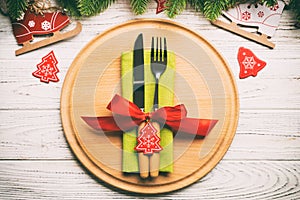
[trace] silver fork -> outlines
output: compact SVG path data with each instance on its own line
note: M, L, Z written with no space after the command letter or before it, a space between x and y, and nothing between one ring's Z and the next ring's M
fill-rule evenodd
M161 75L165 72L167 65L167 49L166 38L164 38L164 49L162 46L162 39L160 38L156 38L156 49L155 51L154 37L152 37L151 52L151 71L155 78L155 92L154 97L153 110L154 110L158 109L159 105L158 98L159 82ZM153 155L148 159L150 159L149 163L150 175L152 177L157 177L159 174L159 166L160 154L158 153L153 153ZM157 136L160 137L160 125L156 122L151 122L156 131Z
M158 108L159 106L158 102L159 82L161 75L165 72L167 65L167 49L166 38L164 38L164 46L162 50L162 38L156 38L156 49L155 51L155 46L154 37L152 37L151 52L151 71L155 78L155 90L154 97L153 110L159 109Z

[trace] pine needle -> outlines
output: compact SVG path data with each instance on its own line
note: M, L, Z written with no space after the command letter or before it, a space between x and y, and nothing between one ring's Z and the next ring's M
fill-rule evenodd
M226 0L206 0L204 4L204 11L203 11L206 18L210 20L213 20L217 19L221 14L223 9L224 11L227 7Z
M204 0L187 0L190 5L198 12L203 12L204 8Z
M300 0L291 0L290 5L289 5L291 9L292 9L295 14L296 19L297 21L296 25L299 29L300 25Z
M148 3L151 1L149 0L130 0L130 4L132 8L132 10L135 14L140 15L144 13L145 13L145 12L147 9Z
M80 12L80 15L90 17L88 16L93 16L102 12L108 8L115 0L77 0L78 2L78 8Z
M77 6L77 0L56 0L59 5L63 8L66 9L66 10L70 16L79 17L81 16Z
M28 7L28 3L27 0L7 0L7 4L8 14L13 21L16 20L21 17L24 12L27 8Z
M167 9L166 10L167 16L171 18L177 17L175 16L181 14L181 13L186 7L186 0L168 0L166 4Z

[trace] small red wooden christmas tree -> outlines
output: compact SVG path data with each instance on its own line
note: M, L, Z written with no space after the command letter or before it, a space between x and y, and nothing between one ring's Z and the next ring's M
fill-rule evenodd
M153 125L151 123L147 122L143 128L140 131L139 135L137 139L138 140L138 144L135 148L136 151L142 152L145 154L153 154L154 152L158 152L162 150L162 148L159 143L160 142L160 138L156 135L157 131Z
M42 58L42 62L37 65L38 71L37 69L34 73L33 71L33 76L37 77L38 78L43 82L49 83L49 81L58 82L59 80L56 74L59 72L57 65L58 61L56 59L53 51L52 51L44 57Z

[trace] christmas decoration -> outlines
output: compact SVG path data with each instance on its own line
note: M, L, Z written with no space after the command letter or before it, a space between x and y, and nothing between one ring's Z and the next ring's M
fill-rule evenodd
M156 135L157 131L153 125L149 122L146 122L145 126L141 129L139 135L137 139L138 141L137 147L136 145L135 150L139 152L143 152L145 154L151 155L155 152L158 152L162 150L162 148L159 143L160 142L160 138Z
M240 47L238 53L238 62L240 66L240 72L239 76L241 80L250 76L254 76L255 77L259 71L263 69L266 65L266 62L263 61L256 57L252 51L246 48L242 47Z
M44 6L37 4L32 4L30 8L25 13L22 20L17 21L12 23L13 31L16 38L18 44L22 44L23 46L22 48L16 51L16 56L33 50L74 36L78 34L81 30L81 24L77 22L77 27L70 31L63 33L60 32L60 30L67 26L70 22L69 17L64 13L60 11L52 12L43 12ZM52 34L54 35L45 39L34 43L30 43L33 39L33 35L47 35Z
M8 8L7 10L6 0L0 0L0 8L2 13L6 15L8 14Z
M265 2L265 4L241 4L223 13L225 17L224 19L228 19L232 22L229 24L224 22L220 19L212 22L214 24L229 31L233 32L237 34L272 48L276 47L272 42L268 41L268 37L272 37L274 35L275 31L278 26L282 11L283 11L284 5L283 1L279 1L272 6L267 6ZM258 28L258 33L260 34L251 33L247 31L242 29L239 25L255 28Z
M125 132L138 126L142 123L150 120L166 124L173 132L177 132L179 130L184 133L201 136L205 136L208 134L218 121L218 120L205 119L191 118L187 117L187 111L184 105L180 104L175 106L170 106L162 107L155 111L151 113L146 113L142 112L138 106L131 102L116 94L107 107L108 110L112 111L113 116L96 117L89 117L83 116L81 117L88 125L97 130L108 131L123 131Z
M160 146L159 127L160 127L159 123L163 125L166 124L166 127L175 133L180 130L180 132L185 133L202 136L202 137L206 136L219 120L202 119L190 118L186 117L187 112L183 104L172 107L173 106L168 106L160 108L150 113L145 113L135 104L116 94L107 107L112 112L113 116L95 117L81 117L88 125L97 130L106 131L123 131L123 137L125 137L127 131L134 130L138 127L137 145L128 149L138 152L139 167L140 177L146 179L149 175L149 171L152 178L159 176L160 164L160 152L163 148ZM171 139L172 141L172 134Z
M60 29L65 27L70 22L68 17L64 14L60 12L50 13L45 13L45 15L38 15L28 10L25 13L23 20L22 20L12 23L13 29L14 34L16 38L18 44L23 44L26 42L33 40L33 35L44 35L55 32L56 31Z
M300 28L300 0L287 0L288 2L288 8L294 11L295 15L297 21L295 25L296 27Z
M40 79L41 82L49 83L49 81L58 82L59 80L56 74L60 71L59 70L57 67L58 62L55 56L53 51L52 51L42 58L42 62L37 65L38 70L37 70L31 74Z
M156 14L160 13L166 9L165 2L166 4L166 0L156 0L157 3Z
M187 1L185 0L167 0L166 5L166 12L167 16L171 18L175 18L178 14L182 13L182 12L186 7Z
M241 3L265 3L269 6L273 6L278 2L275 0L242 0L244 1L234 0L229 1L227 0L219 0L215 1L207 0L166 0L166 14L171 18L175 17L181 13L185 9L187 4L190 4L196 11L204 14L207 19L211 20L215 20L221 15L222 11L225 11ZM68 11L71 16L79 17L83 16L87 17L96 15L104 11L113 3L115 3L115 0L96 0L92 1L88 0L56 0L57 4ZM28 1L30 0L6 0L8 12L8 15L14 20L20 18L23 12L27 9L29 4ZM143 14L147 9L147 7L151 0L130 0L130 4L134 13L137 14ZM289 4L289 8L295 12L295 17L299 24L300 20L300 0L292 0L288 1L284 1Z

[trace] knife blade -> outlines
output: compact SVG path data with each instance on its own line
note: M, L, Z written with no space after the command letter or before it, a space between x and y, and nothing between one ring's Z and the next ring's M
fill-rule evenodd
M133 102L142 110L144 110L144 56L143 41L143 37L142 33L140 34L139 34L136 40L134 45L133 58Z
M143 96L145 95L144 88L145 90L144 83L144 57L143 38L143 33L139 34L136 40L135 39L133 54L133 101L143 112L144 110L144 101L145 97ZM143 178L147 178L149 175L149 157L145 155L142 153L138 153L138 157L140 176ZM139 126L138 131L138 135L141 129L141 128L145 126L145 122Z

